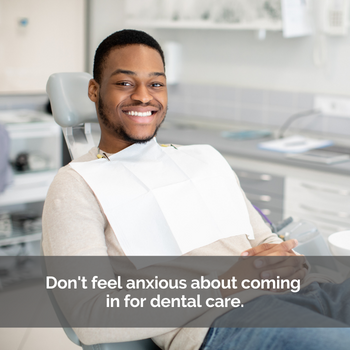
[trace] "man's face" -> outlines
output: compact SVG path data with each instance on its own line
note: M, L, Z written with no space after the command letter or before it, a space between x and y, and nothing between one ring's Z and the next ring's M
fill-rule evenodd
M107 151L106 147L101 144L119 143L123 148L133 143L148 141L154 137L166 114L167 108L167 92L166 81L163 63L160 55L156 50L144 45L129 45L122 48L116 48L110 52L103 66L101 84L97 84L93 79L89 83L89 98L96 103L101 127L101 140L100 147Z

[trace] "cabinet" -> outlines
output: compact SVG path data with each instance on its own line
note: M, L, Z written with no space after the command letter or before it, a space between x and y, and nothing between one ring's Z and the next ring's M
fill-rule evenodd
M342 185L341 181L334 182L328 181L323 176L323 181L311 181L307 179L290 177L287 177L285 184L286 208L286 213L298 219L302 218L316 223L325 240L331 234L338 231L348 230L350 227L350 183Z
M282 31L283 27L282 22L282 12L280 0L269 0L262 2L248 2L243 0L239 1L191 0L128 0L126 3L126 22L127 26L132 27L188 29L217 29L250 30L261 30Z
M28 288L32 287L36 280L41 277L41 268L37 260L23 259L22 255L40 255L40 246L41 234L40 220L44 201L50 184L61 165L62 139L60 127L54 122L52 117L39 112L22 110L0 112L0 122L5 124L10 137L10 161L14 161L19 153L25 152L37 156L45 162L35 166L37 170L30 169L23 171L14 171L13 182L0 196L0 214L7 213L12 220L14 216L29 214L40 219L34 227L26 227L18 222L12 221L12 231L10 235L0 235L0 256L10 256L1 260L0 267L2 274L0 280L0 288L1 298L17 293L25 294ZM62 329L13 328L0 329L1 348L8 349L20 348L25 349L41 349L50 344L50 349L79 349L73 343L68 340ZM42 294L38 299L39 301L33 310L34 315L43 311L48 302L46 294ZM23 283L30 280L29 286Z
M292 216L295 221L303 219L314 223L325 240L334 232L346 230L350 230L350 184L348 176L313 170L295 166L291 166L264 161L243 158L225 154L226 158L234 170L238 169L237 174L239 177L240 172L251 173L274 177L278 179L275 183L255 180L254 195L261 189L263 189L264 195L270 193L272 198L275 193L280 200L281 206L272 206L266 207L272 211L270 218L274 220L274 216L280 217L281 213L283 218ZM253 197L249 198L251 187L247 186L247 180L241 180L241 184L249 199L262 210L266 208L260 205ZM283 196L276 194L282 189Z
M52 117L43 113L32 111L10 111L0 113L0 122L5 122L10 138L10 157L11 163L14 163L17 156L21 153L27 154L28 158L32 156L36 157L37 164L31 168L29 162L29 168L22 170L14 170L13 183L0 194L0 214L9 214L12 224L12 230L6 234L0 234L0 248L5 253L4 249L9 249L7 246L18 244L28 244L28 254L39 254L38 245L31 242L38 242L41 238L41 232L40 221L43 204L49 187L54 177L61 165L62 154L61 133L60 127L54 122ZM31 226L24 225L26 214L33 218L37 217L36 224ZM17 220L13 220L16 216Z
M240 181L241 186L250 202L257 207L275 224L283 219L284 212L283 206L284 178L280 176L274 175L264 172L258 172L236 168L234 170Z

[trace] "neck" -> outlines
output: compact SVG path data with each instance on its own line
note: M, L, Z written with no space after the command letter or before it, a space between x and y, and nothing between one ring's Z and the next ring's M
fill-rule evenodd
M101 139L98 147L105 152L110 153L117 153L122 150L132 145L133 143L125 141L120 139L104 137L101 134Z

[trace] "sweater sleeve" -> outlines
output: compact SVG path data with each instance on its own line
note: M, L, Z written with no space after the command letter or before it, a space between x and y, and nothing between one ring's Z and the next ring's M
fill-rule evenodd
M75 171L68 167L64 167L59 171L50 187L45 201L43 213L43 251L46 256L107 256L107 250L104 235L104 230L106 225L106 221L97 201L93 193L85 182Z

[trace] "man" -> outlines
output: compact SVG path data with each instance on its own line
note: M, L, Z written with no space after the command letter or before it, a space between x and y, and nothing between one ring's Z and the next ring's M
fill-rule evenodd
M155 143L154 137L165 117L167 109L167 94L165 68L163 53L158 43L146 33L133 30L126 30L112 34L102 42L96 52L94 66L94 78L89 82L88 96L95 103L101 129L101 138L99 146L59 171L49 191L45 205L43 219L43 248L45 255L68 256L103 256L162 255L217 256L296 256L292 249L298 244L294 241L283 242L269 230L244 195L240 191L231 171L221 178L211 164L205 164L206 159L212 159L223 172L227 172L227 166L215 150L207 147L197 147L162 148ZM84 344L125 341L152 337L159 346L166 349L198 349L206 336L203 348L217 349L214 340L223 337L219 344L229 342L224 349L231 349L244 342L246 348L278 348L290 338L298 335L298 344L310 349L308 339L302 329L285 331L258 329L241 330L228 328L223 336L218 328L194 328L160 329L156 328L110 329L75 329L79 337ZM203 222L212 227L220 224L220 218L231 222L213 207L208 216L195 193L198 189L199 184L208 182L209 186L220 186L221 179L232 192L235 201L223 191L209 191L211 196L218 195L237 211L231 235L222 234L220 230L212 236L210 229L205 236L193 229L185 238L181 236L181 230L187 229L179 223L185 215L189 226L195 227ZM262 277L262 273L296 279L303 279L307 272L300 259L296 262L270 266L270 261L262 258L259 265L250 266L251 276ZM177 177L169 184L178 186L171 194L178 205L172 207L167 195L159 194L157 203L153 200L161 182L165 181L175 173L179 178L190 169L192 173L191 181L179 181ZM239 266L235 265L220 276L227 278L241 273ZM162 224L164 218L158 207L161 201L163 211L171 208L168 221ZM184 159L190 159L204 170L200 171L189 163L183 164ZM175 235L175 242L172 236L159 243L167 231ZM185 210L187 198L197 203ZM210 171L217 180L213 182L204 175ZM233 291L221 290L221 296L230 295ZM206 206L211 206L210 200L202 199ZM193 319L193 314L186 319L185 323ZM335 334L331 341L339 338L339 334ZM200 195L205 196L207 192L204 188ZM138 160L129 165L130 158ZM196 182L197 186L195 191L191 182ZM192 217L201 217L193 223ZM181 229L176 235L179 224ZM206 230L205 224L200 229ZM174 230L166 230L168 226ZM246 346L250 342L253 347Z

